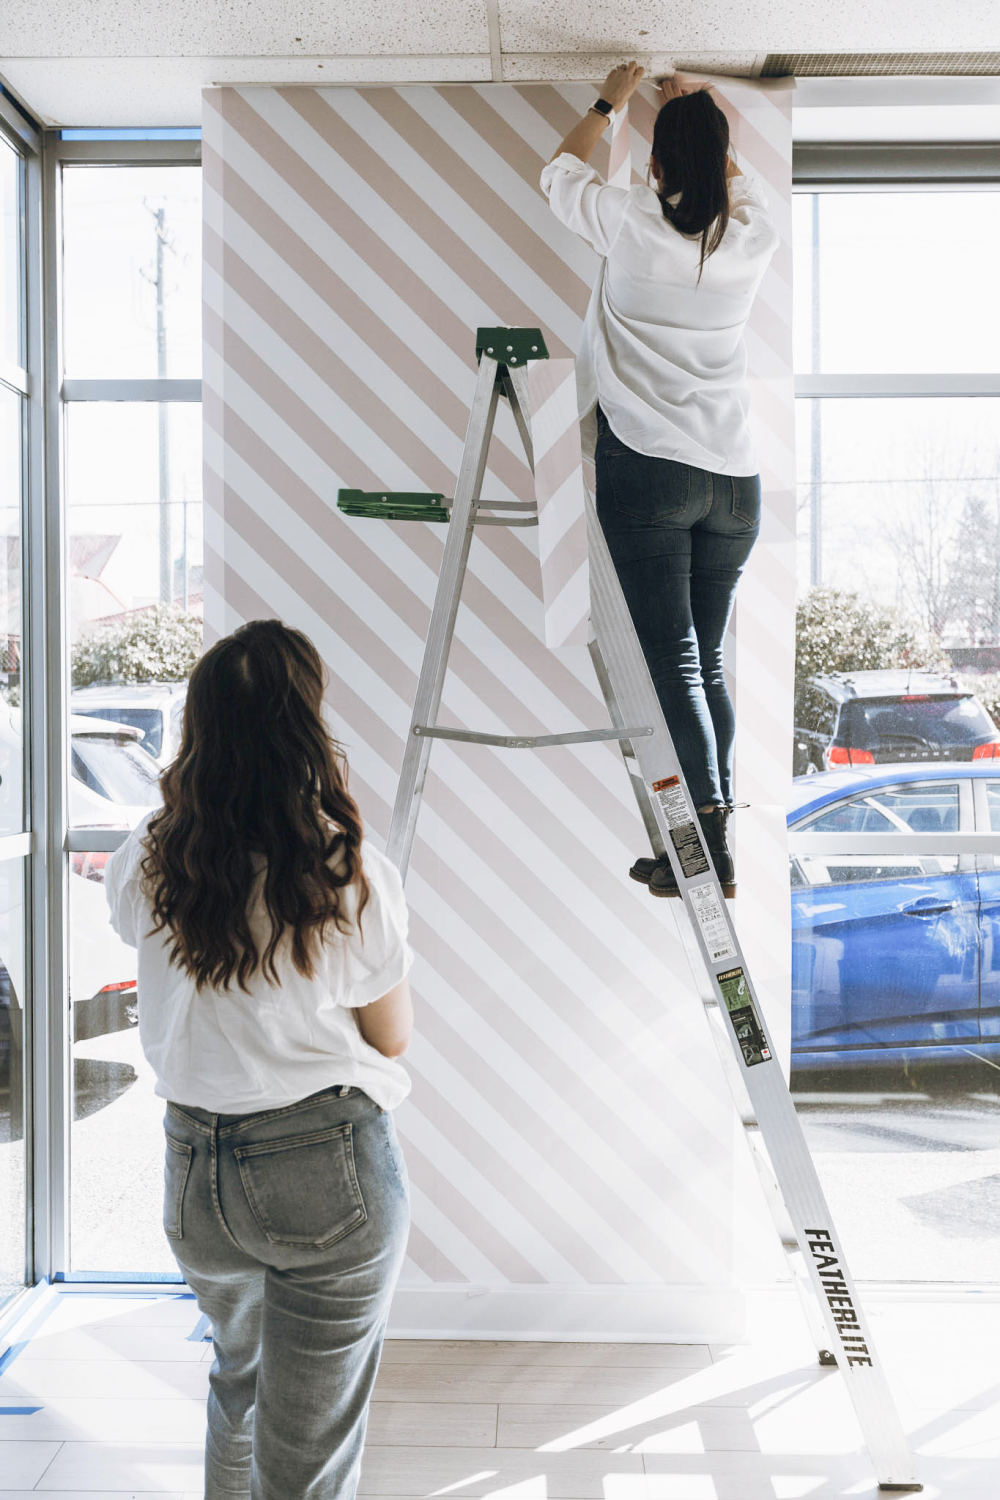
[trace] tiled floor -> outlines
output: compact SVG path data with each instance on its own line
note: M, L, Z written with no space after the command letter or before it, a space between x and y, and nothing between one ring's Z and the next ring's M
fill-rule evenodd
M839 1372L818 1370L794 1302L780 1295L752 1299L750 1344L741 1346L395 1342L387 1344L371 1419L360 1494L396 1500L443 1496L520 1500L816 1500L876 1495L876 1483ZM191 1339L198 1313L190 1298L65 1294L0 1378L0 1498L13 1500L33 1494L106 1500L194 1500L201 1495L201 1451L210 1346ZM866 1301L930 1500L998 1500L1000 1489L1000 1298L969 1297L961 1301Z

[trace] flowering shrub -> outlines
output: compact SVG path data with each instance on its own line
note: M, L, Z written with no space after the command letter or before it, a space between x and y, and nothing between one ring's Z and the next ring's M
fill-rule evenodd
M176 608L162 605L123 616L120 620L101 627L77 641L72 648L71 672L73 687L82 687L101 682L169 682L186 680L203 649L201 620Z

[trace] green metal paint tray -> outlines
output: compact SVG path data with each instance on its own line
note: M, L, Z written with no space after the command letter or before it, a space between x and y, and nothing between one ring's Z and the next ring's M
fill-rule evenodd
M477 363L484 352L496 359L499 363L520 366L532 360L545 359L549 357L543 336L538 328L481 327L477 329L476 346Z
M338 492L337 506L344 514L358 517L397 520L414 520L447 523L450 515L443 494L396 492L364 492L360 490L341 488Z

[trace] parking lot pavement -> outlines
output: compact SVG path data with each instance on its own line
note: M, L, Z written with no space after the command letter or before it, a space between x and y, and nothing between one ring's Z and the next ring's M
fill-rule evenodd
M796 1107L856 1279L961 1282L996 1282L1000 1265L1000 1093L984 1086L982 1076L943 1075L922 1081L920 1090L885 1081L872 1088L815 1088L794 1090Z

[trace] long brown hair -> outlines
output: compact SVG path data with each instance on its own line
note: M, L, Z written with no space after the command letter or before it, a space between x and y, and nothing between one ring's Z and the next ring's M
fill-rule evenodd
M683 234L701 234L701 245L698 276L699 284L705 260L721 245L730 217L730 200L726 169L730 137L728 117L704 88L668 100L659 111L654 127L652 155L660 169L657 191L664 217ZM676 205L665 201L680 191L681 197Z
M153 911L153 932L168 929L173 936L170 959L203 985L227 990L234 977L242 990L257 970L276 983L275 953L286 933L297 972L312 978L318 949L330 924L343 933L350 926L341 903L345 888L357 882L356 912L358 919L370 893L361 863L362 820L347 789L346 759L321 718L325 671L316 648L304 634L275 620L254 620L217 642L198 660L189 681L179 755L160 777L164 805L148 824L141 878ZM250 927L250 900L258 875L253 854L267 858L261 893L271 932L261 954Z

